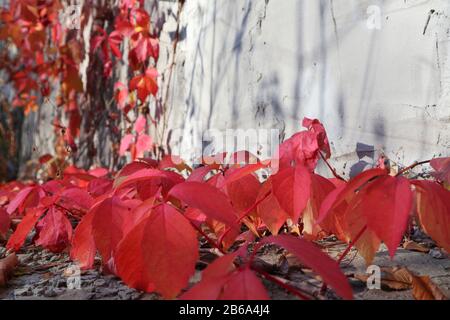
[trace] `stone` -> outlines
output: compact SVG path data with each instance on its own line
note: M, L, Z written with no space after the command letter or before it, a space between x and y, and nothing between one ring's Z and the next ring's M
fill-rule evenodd
M118 294L119 299L122 300L130 300L132 299L132 295L129 292L125 291L119 291Z
M97 287L102 287L107 285L107 282L103 279L98 279L94 281L93 285Z
M32 295L32 291L30 287L29 286L25 286L25 287L17 289L14 290L14 295L17 296L28 296Z
M47 297L56 297L58 295L56 291L52 288L48 288L44 293L44 296Z
M44 295L45 291L46 291L45 287L37 287L32 290L33 296L40 296Z
M59 288L66 288L67 286L67 284L65 280L63 279L61 279L56 282L56 287Z
M430 256L436 259L444 259L445 257L442 251L438 248L434 248L430 250L429 253Z
M5 255L6 251L7 251L5 247L1 247L0 245L0 258L1 258Z

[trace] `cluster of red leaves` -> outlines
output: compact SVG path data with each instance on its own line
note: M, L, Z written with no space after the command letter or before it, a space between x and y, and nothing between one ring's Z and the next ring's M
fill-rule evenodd
M212 162L210 158L205 158L203 166L193 170L176 157L167 157L158 162L151 159L141 159L131 163L115 174L99 169L85 171L71 167L65 171L62 179L50 181L40 185L25 185L15 182L0 187L0 234L7 235L11 218L21 218L21 222L8 240L7 248L18 251L34 228L34 243L53 251L60 251L69 248L72 259L80 263L82 268L93 268L97 252L101 257L104 271L116 274L132 287L151 292L155 291L167 298L181 297L187 299L266 299L268 295L258 276L269 277L252 263L260 248L271 242L291 252L306 266L310 268L343 298L352 298L352 291L337 262L326 255L312 241L333 234L345 241L355 245L369 263L383 240L393 256L411 219L415 219L437 243L448 251L450 250L450 192L443 187L443 183L448 182L449 159L434 159L432 164L436 170L437 181L409 180L402 176L391 176L385 169L375 168L363 172L348 182L337 178L328 179L314 172L318 159L331 156L326 131L318 120L305 119L303 123L307 130L298 133L280 145L280 170L262 182L255 173L269 164L265 161L248 164L224 164ZM221 256L207 267L200 282L182 294L194 272L199 255L199 239L205 239ZM246 159L256 158L245 152L230 155L232 160L243 154Z
M9 1L9 7L1 9L1 15L0 40L7 42L6 49L12 45L19 50L13 55L6 50L2 53L1 68L7 71L16 91L16 97L13 102L14 106L23 107L26 114L37 109L41 99L50 96L50 88L57 82L61 84L59 94L57 98L57 106L63 107L69 121L64 139L70 148L75 149L74 139L79 135L79 127L81 120L79 109L77 103L77 96L84 91L79 72L79 65L82 60L83 51L81 42L75 38L69 37L67 31L62 27L58 17L62 7L60 1L23 0L25 1Z
M97 52L100 48L104 65L104 75L111 78L113 62L111 55L118 59L123 59L121 49L125 38L129 38L128 62L133 74L128 84L116 82L114 86L115 94L115 99L119 108L126 116L130 110L135 109L138 105L143 106L150 95L156 96L158 92L158 72L155 67L159 57L159 39L152 33L149 13L143 9L143 1L128 1L122 0L119 13L115 18L114 30L109 34L100 26L96 26L94 35L91 41L91 52ZM130 128L128 133L123 136L120 145L119 155L123 156L128 150L133 160L142 157L145 151L150 150L153 144L150 136L145 133L147 122L146 117L142 115L135 120L132 133Z
M10 0L8 6L0 9L0 41L5 44L1 53L0 69L6 71L15 89L16 97L13 102L14 106L24 108L25 115L36 110L43 101L50 101L52 105L63 109L63 113L58 112L54 122L55 131L61 135L62 144L70 152L77 152L76 139L80 137L81 114L80 107L90 93L86 88L94 84L87 82L84 87L80 71L81 62L86 61L85 48L90 47L90 57L89 61L94 61L93 56L98 54L102 62L104 78L111 78L114 65L123 58L124 43L128 43L129 83L125 84L118 82L114 85L115 96L118 107L129 121L127 115L129 111L145 105L150 95L156 96L158 89L157 79L158 73L154 67L159 57L159 39L152 33L149 13L145 10L143 1L120 0L120 9L113 12L118 13L113 19L115 28L109 33L104 29L111 23L105 20L108 12L112 10L111 4L97 4L95 10L91 9L92 3L87 2L83 5L80 26L80 30L67 29L64 21L60 21L60 17L66 9L60 0ZM147 128L146 118L142 129L131 134L131 127L127 129L121 144L122 154L130 150L133 160L152 148L152 138L142 130ZM86 44L83 36L89 16L95 11L97 15L90 36L90 46ZM49 100L53 90L57 89L55 103ZM67 152L62 152L56 147L56 156L65 157ZM61 120L61 114L66 115ZM116 114L110 114L112 119ZM8 50L13 47L17 50Z

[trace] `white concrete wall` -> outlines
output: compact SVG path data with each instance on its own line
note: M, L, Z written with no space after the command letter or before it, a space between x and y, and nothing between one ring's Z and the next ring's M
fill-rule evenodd
M326 126L338 167L348 173L353 165L361 160L353 170L369 162L381 151L402 165L440 155L450 155L450 0L187 0L182 13L181 39L177 51L175 71L171 93L170 128L182 128L182 145L189 146L192 136L197 136L206 128L280 128L287 137L300 129L301 119L305 116L319 118ZM380 29L370 29L368 25L375 16L369 7L374 5L380 8ZM174 21L163 26L166 33L174 32ZM165 64L164 53L170 47L163 44L161 66ZM373 146L376 154L360 154ZM179 142L172 135L169 139L173 147Z

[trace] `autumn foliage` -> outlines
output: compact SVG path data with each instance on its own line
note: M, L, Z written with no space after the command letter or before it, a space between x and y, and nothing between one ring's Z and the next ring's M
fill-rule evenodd
M304 118L302 125L306 129L295 134L281 144L278 159L260 159L244 150L231 154L218 154L199 159L200 167L191 167L174 154L156 159L146 157L155 144L147 128L156 122L148 113L150 99L156 99L159 90L156 66L159 56L159 40L151 25L150 15L139 0L121 0L115 10L95 9L104 15L95 19L87 41L82 35L86 29L89 6L84 6L79 30L68 30L58 18L62 1L22 0L13 2L1 11L0 40L18 51L12 56L8 50L2 53L0 69L6 70L16 94L13 104L27 114L37 109L42 101L48 102L59 111L51 124L59 134L54 155L40 155L40 165L48 165L59 173L42 182L14 181L0 185L0 239L7 239L7 250L17 252L28 242L54 252L70 252L70 258L84 269L100 267L104 273L115 274L130 286L147 292L156 292L167 299L269 299L263 279L274 282L304 300L312 295L282 283L253 263L265 246L277 246L291 253L343 299L353 299L352 288L338 265L345 253L336 261L323 251L316 241L332 235L356 248L369 265L382 242L386 245L392 258L412 224L419 226L440 246L450 253L450 158L433 159L430 163L434 170L432 180L409 179L407 173L412 167L393 173L382 162L376 167L362 172L348 181L337 174L330 163L331 149L325 129L319 120ZM69 164L68 156L76 153L82 129L82 106L97 93L90 91L97 79L83 76L81 68L83 61L88 61L88 71L95 61L100 61L102 79L110 81L116 112L107 113L111 124L120 117L126 125L113 152L119 157L127 155L132 161L117 172L98 167L85 170ZM195 273L201 247L208 248L218 257L202 271L202 280L192 286L188 282ZM130 68L126 81L115 81L112 67L126 59ZM320 160L329 166L332 178L320 175L315 171ZM103 108L92 113L103 113Z
M76 26L71 25L77 18L66 1L56 0L11 0L4 8L0 8L0 70L4 71L8 81L13 87L15 95L12 106L23 109L25 116L43 106L55 109L55 118L45 125L53 127L57 138L55 142L55 154L50 158L44 160L55 167L57 172L68 157L76 158L79 148L79 142L87 143L91 157L97 153L92 141L100 120L108 126L111 133L118 136L113 146L117 158L127 153L134 160L153 148L153 140L147 132L151 124L157 125L157 121L150 122L149 107L151 97L156 97L158 90L158 72L155 68L159 57L159 43L158 36L151 24L150 13L144 9L144 0L121 0L117 6L101 1L86 1L81 8L81 15ZM125 80L113 74L114 68L126 60L127 70ZM125 124L124 133L118 130L120 121ZM83 121L83 114L89 114L91 119ZM80 141L83 130L87 141ZM112 92L111 97L105 96L104 92ZM63 13L69 14L64 19ZM109 107L114 101L114 108Z
M84 268L95 268L97 253L101 260L103 271L115 274L132 287L149 292L157 292L166 298L199 299L267 299L268 295L260 277L271 280L270 276L253 264L257 252L265 245L277 245L292 253L303 264L312 270L342 298L352 299L352 290L337 261L326 255L314 241L333 234L357 249L369 264L383 241L393 257L411 223L419 225L442 247L450 251L449 227L450 223L450 193L442 184L447 183L448 159L433 159L436 180L410 180L405 175L408 168L393 176L384 168L373 168L361 173L348 182L339 176L327 178L314 172L320 158L328 162L330 148L325 130L318 120L304 119L303 124L306 128L281 144L278 171L263 179L256 174L269 166L270 161L260 160L244 151L231 155L230 159L255 160L251 163L241 162L218 163L224 154L205 158L202 166L193 169L176 157L167 157L160 161L142 158L125 166L118 172L109 172L100 168L87 171L71 167L66 170L61 179L48 181L42 184L11 182L1 187L0 231L7 236L11 219L21 219L20 223L9 238L7 245L9 250L19 251L29 234L35 229L33 240L35 244L56 252L70 250L70 256ZM189 278L194 274L201 244L205 239L208 246L216 250L219 257L203 271L202 281L188 289ZM292 289L294 293L304 298L298 290Z

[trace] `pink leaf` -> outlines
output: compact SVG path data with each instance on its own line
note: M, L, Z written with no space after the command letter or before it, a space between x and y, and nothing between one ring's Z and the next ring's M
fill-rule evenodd
M145 127L147 123L147 122L146 118L142 115L140 115L137 119L134 125L134 129L138 134L142 133L143 130L144 132Z
M136 144L136 157L139 158L143 157L145 151L149 151L152 147L152 139L149 135L145 134L140 134L138 137Z
M120 144L119 155L122 156L124 155L129 148L134 139L133 135L129 134L126 134L122 139Z

